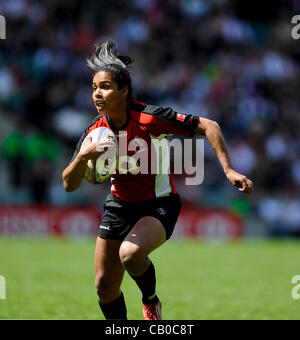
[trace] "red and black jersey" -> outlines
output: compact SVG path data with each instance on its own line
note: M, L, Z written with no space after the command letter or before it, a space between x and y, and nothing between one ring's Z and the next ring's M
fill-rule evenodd
M151 165L153 170L153 161L155 158L155 167L159 169L160 164L166 156L165 152L170 152L166 149L158 153L153 157L153 149L155 151L154 142L170 135L193 137L198 125L199 117L189 114L185 114L179 113L170 108L164 108L139 102L135 102L128 114L126 123L120 128L116 128L108 115L97 115L92 121L90 125L86 128L79 141L72 159L74 159L80 150L83 141L87 134L97 127L108 127L113 131L120 142L122 138L127 138L127 146L124 152L119 152L119 163L126 162L128 157L135 157L138 150L146 152L146 158L148 158L148 169L147 173L138 172L132 173L128 171L124 171L125 168L121 166L111 178L111 192L122 200L129 202L140 202L158 197L168 196L176 191L174 182L170 173L161 173L151 170ZM136 145L136 149L131 147Z

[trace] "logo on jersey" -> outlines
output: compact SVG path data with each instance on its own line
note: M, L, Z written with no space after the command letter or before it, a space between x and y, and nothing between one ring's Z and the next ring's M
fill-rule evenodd
M176 119L179 121L184 122L186 115L185 114L177 113Z
M166 211L165 212L164 208L158 208L157 210L160 215L165 215Z
M133 144L139 147L142 147L143 145L143 140L141 138L137 137L136 136L133 140Z
M100 225L100 229L110 230L112 229L108 226Z

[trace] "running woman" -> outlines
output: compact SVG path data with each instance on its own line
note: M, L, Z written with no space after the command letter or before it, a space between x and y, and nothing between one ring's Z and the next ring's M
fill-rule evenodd
M124 296L120 288L125 270L137 284L142 294L144 320L161 320L161 303L156 293L156 281L155 268L148 255L170 238L180 212L181 204L171 174L120 173L116 172L111 178L111 192L107 197L104 206L104 211L98 232L95 251L95 283L99 305L106 319L127 319L127 311ZM219 125L214 121L189 114L176 113L172 108L163 108L134 101L131 77L128 67L133 61L129 56L118 56L116 45L111 40L96 46L93 54L87 64L93 71L92 87L93 91L92 97L98 113L84 132L79 141L71 161L62 174L63 186L68 193L79 187L84 176L86 164L89 159L95 160L103 153L90 139L82 146L83 141L89 132L98 127L109 127L119 139L126 132L128 142L142 140L147 142L149 154L154 139L161 139L169 135L188 136L205 136L213 148L230 183L243 193L251 194L253 187L251 180L233 169L225 142ZM159 164L162 160L158 154L156 160ZM133 152L128 151L128 156L132 156ZM151 162L151 154L148 157Z

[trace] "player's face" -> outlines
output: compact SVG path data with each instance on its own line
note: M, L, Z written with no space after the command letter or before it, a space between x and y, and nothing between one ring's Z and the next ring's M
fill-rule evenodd
M93 91L93 100L97 109L98 113L102 113L103 114L113 112L117 110L121 107L123 107L127 100L127 95L128 91L127 86L119 90L118 84L114 81L112 76L108 73L104 71L99 71L101 72L96 73L93 79L92 85Z

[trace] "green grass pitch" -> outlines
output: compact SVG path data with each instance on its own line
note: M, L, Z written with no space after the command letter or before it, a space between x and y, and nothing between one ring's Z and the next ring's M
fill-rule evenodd
M291 293L294 286L291 282L292 277L300 274L299 256L300 252L300 243L296 241L243 241L232 243L212 243L188 240L182 241L171 240L150 255L156 267L157 277L157 292L163 304L163 319L168 320L239 319L299 319L300 300L293 300ZM6 278L6 299L0 299L0 319L103 319L98 306L94 285L94 275L93 262L95 239L33 238L0 237L0 274ZM127 305L129 319L142 320L141 293L126 273L122 287Z

